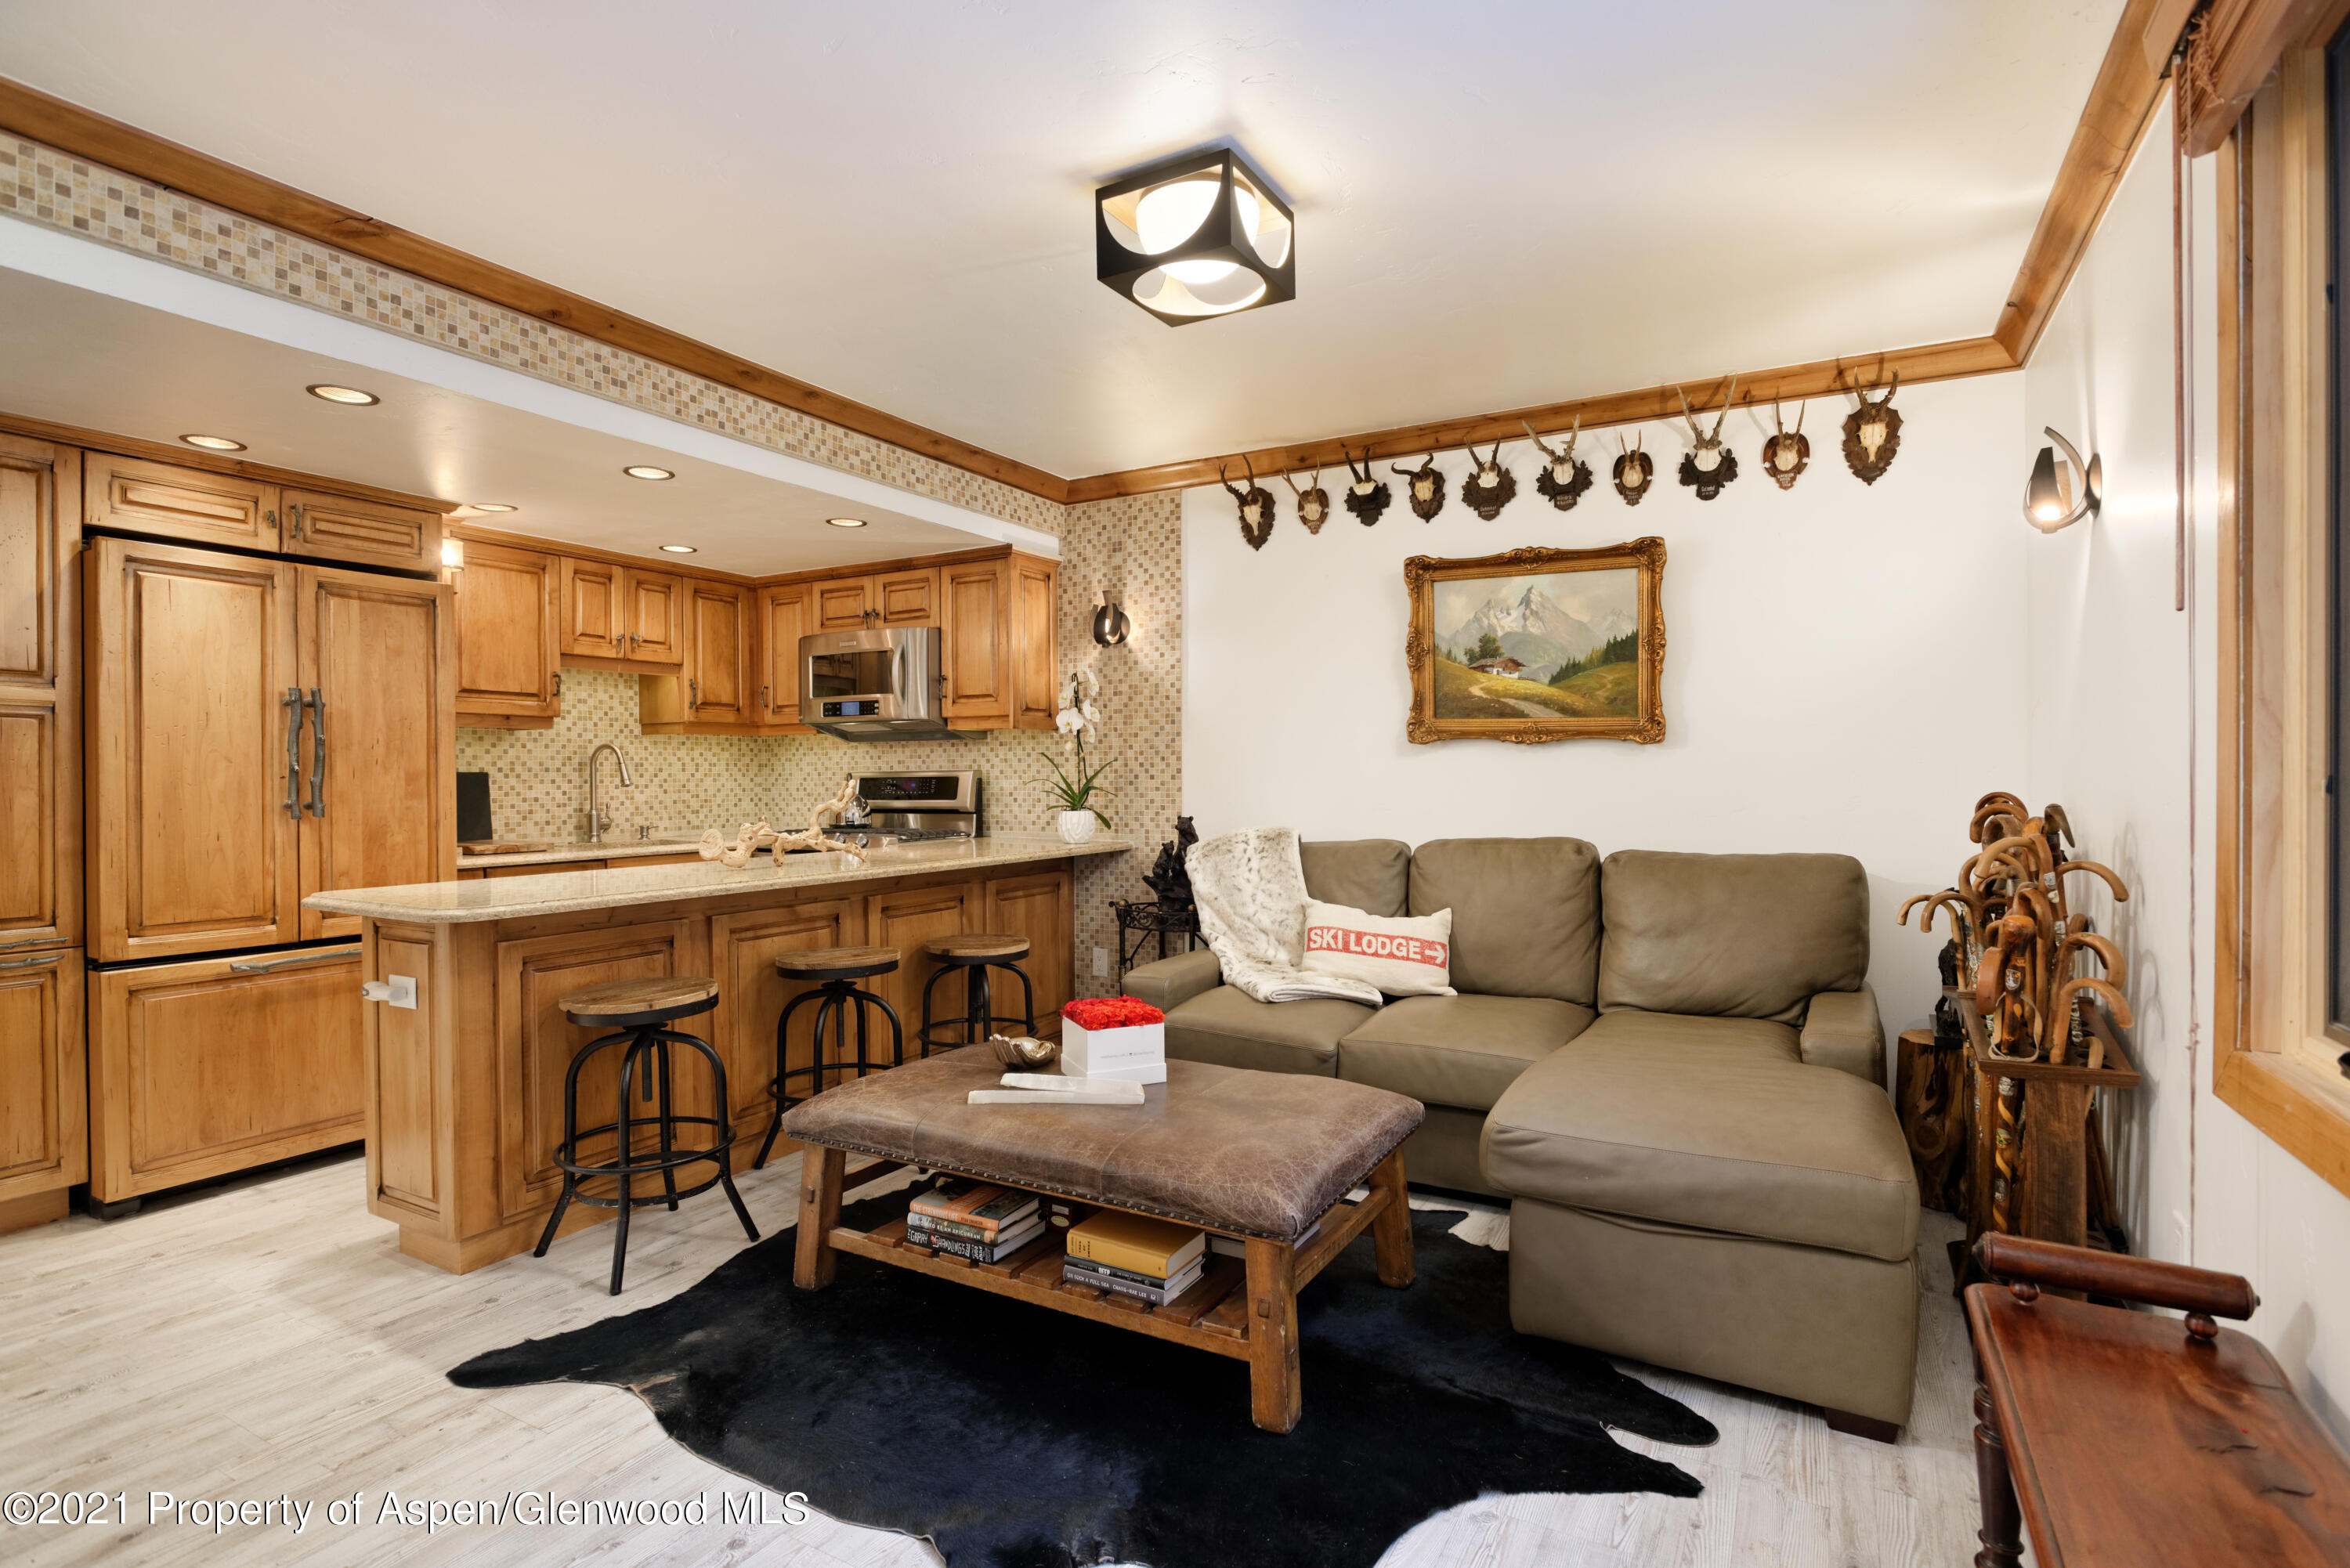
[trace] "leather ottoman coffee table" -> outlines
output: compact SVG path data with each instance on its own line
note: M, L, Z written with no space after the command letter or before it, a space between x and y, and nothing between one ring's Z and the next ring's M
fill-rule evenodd
M1291 1431L1301 1415L1295 1295L1353 1239L1372 1232L1378 1279L1394 1287L1410 1284L1414 1272L1401 1145L1423 1117L1420 1103L1394 1093L1331 1078L1265 1073L1170 1060L1167 1083L1148 1086L1142 1107L969 1106L968 1090L996 1085L1003 1070L985 1049L962 1049L837 1085L785 1113L784 1132L814 1148L805 1159L794 1282L806 1290L828 1285L842 1251L1249 1363L1254 1424L1273 1432ZM839 1224L843 1192L910 1165L1175 1220L1244 1241L1244 1262L1216 1254L1199 1283L1162 1308L1060 1280L1064 1239L1054 1230L1000 1262L983 1265L930 1250L908 1239L902 1216L866 1232ZM1350 1207L1344 1197L1367 1179L1368 1196ZM847 1153L877 1157L848 1173Z

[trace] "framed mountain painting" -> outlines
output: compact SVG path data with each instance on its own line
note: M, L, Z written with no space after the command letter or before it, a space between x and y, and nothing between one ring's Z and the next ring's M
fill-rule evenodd
M1413 689L1407 736L1414 744L1455 739L1489 739L1527 743L1598 737L1650 744L1665 739L1660 689L1665 644L1659 594L1667 550L1661 538L1645 537L1620 545L1573 550L1527 548L1476 558L1411 557L1404 566L1411 614L1405 650Z

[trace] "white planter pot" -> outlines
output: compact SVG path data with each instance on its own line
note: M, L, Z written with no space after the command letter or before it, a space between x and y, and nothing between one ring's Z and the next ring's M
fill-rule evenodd
M1097 818L1091 809L1058 811L1055 815L1055 825L1058 833L1065 842L1073 845L1081 845L1092 840L1097 831Z

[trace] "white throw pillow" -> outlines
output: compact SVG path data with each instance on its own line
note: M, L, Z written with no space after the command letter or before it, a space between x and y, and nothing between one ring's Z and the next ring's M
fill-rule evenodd
M1449 982L1451 911L1448 909L1427 917L1381 918L1354 908L1309 899L1306 904L1303 969L1367 981L1388 996L1457 994Z

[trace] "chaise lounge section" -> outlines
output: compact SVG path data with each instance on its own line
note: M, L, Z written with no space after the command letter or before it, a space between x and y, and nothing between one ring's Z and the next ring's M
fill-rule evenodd
M1212 953L1182 954L1131 971L1128 990L1166 1010L1170 1055L1269 1071L1335 1075L1412 1096L1428 1110L1405 1155L1413 1182L1507 1199L1512 1210L1511 1308L1518 1329L1814 1403L1841 1427L1886 1438L1908 1418L1916 1345L1918 1191L1898 1119L1883 1089L1883 1033L1866 973L1866 877L1858 861L1835 855L1717 856L1621 850L1604 860L1583 840L1551 838L1305 844L1300 852L1310 896L1388 916L1453 910L1451 981L1460 996L1398 998L1377 1009L1336 1000L1263 1004L1224 984Z

